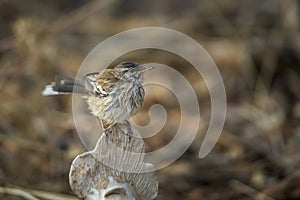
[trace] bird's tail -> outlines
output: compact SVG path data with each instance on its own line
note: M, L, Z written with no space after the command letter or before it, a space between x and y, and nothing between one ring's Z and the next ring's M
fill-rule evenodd
M74 80L76 79L66 78L56 77L56 81L51 83L51 84L46 86L44 90L42 91L42 95L47 96L53 95L68 94L75 93L84 94L86 93L86 89L83 82L82 81Z

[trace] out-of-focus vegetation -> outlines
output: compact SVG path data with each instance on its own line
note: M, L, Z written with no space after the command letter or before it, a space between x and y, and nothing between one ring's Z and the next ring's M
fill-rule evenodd
M112 35L131 28L149 26L166 27L180 31L192 37L204 46L216 63L222 75L226 89L228 102L227 117L223 133L213 151L205 159L199 159L197 155L204 134L210 119L210 98L204 83L200 77L196 77L186 61L166 52L137 51L123 57L138 62L152 62L163 63L182 71L198 92L201 111L201 121L199 133L194 143L180 159L168 167L157 172L160 184L158 199L204 199L208 200L229 199L300 199L300 105L299 101L300 69L300 44L299 15L300 3L296 0L272 0L260 1L256 0L230 1L215 0L159 1L108 0L98 1L68 0L40 1L30 0L24 1L0 0L0 163L0 186L13 184L26 188L61 193L72 194L68 185L68 173L70 164L76 155L85 151L77 135L72 116L70 96L54 97L42 97L41 91L57 74L73 77L88 52L101 41ZM175 101L170 100L170 94L158 90L159 94L155 94L146 100L145 108L139 116L147 116L147 108L154 103L162 103L168 110L168 121L177 123L180 110ZM157 149L172 140L172 126L167 126L157 136L146 140L149 149ZM16 196L0 195L0 199L20 199ZM140 118L140 124L148 120Z

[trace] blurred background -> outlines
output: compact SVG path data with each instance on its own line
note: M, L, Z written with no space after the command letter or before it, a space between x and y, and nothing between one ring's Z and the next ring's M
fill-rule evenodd
M76 132L72 116L71 96L49 97L40 96L44 86L52 81L56 75L74 77L83 59L98 43L111 36L125 30L138 27L155 26L170 28L188 35L200 43L214 59L222 75L226 89L228 103L225 127L217 144L209 155L203 159L199 159L197 155L210 118L210 98L204 81L184 59L170 53L156 50L141 50L122 56L116 63L124 59L142 63L153 62L166 64L181 72L190 82L197 93L201 111L201 120L195 141L181 158L168 167L158 171L159 187L158 199L216 200L223 199L239 200L254 199L300 199L300 91L300 45L299 14L300 4L299 0L226 0L188 0L184 1L174 0L159 1L109 0L94 1L70 0L36 1L0 0L0 169L0 186L11 185L31 189L72 195L68 183L68 174L70 165L75 156L85 151ZM141 125L149 123L148 108L155 103L163 104L168 114L167 123L160 133L146 140L148 151L158 149L172 140L179 121L180 111L176 98L166 91L158 90L147 96L144 108L134 120ZM23 199L18 197L0 193L0 199Z

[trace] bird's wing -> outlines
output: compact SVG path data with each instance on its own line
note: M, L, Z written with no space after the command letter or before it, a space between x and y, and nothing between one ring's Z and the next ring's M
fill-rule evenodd
M90 92L91 93L100 97L104 97L108 95L112 91L113 87L112 87L118 80L118 79L115 75L111 69L105 69L100 73L98 72L86 74L84 78L86 87Z

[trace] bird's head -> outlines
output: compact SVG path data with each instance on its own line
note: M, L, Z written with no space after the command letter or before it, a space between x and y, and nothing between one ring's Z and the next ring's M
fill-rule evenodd
M155 68L152 66L148 66L140 65L136 63L130 62L122 62L115 67L115 71L116 70L121 74L122 78L123 79L127 81L140 82L143 80L143 73L149 70L151 70Z

